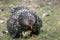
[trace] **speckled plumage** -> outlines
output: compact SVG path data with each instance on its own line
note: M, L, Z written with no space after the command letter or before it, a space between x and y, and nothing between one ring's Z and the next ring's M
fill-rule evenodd
M40 30L40 29L42 26L42 20L39 18L40 17L36 15L36 12L34 12L25 7L16 7L12 8L11 14L12 13L7 21L7 28L9 33L12 37L13 38L18 38L22 36L22 32L25 31L31 30L31 35L34 34L39 34ZM32 24L32 30L29 26L29 20Z

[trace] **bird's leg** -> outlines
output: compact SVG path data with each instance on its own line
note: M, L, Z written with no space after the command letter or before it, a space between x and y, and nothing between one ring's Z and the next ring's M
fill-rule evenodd
M22 32L23 37L26 37L30 35L31 31L32 30L27 30L29 31Z

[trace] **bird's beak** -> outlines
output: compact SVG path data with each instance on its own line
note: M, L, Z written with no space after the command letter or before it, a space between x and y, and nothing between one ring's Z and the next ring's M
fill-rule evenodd
M33 23L29 22L29 26L32 30L32 24Z
M30 25L29 26L32 30L32 25Z

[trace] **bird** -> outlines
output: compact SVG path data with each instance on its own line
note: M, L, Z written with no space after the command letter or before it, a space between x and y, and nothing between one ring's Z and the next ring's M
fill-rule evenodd
M42 22L41 18L37 15L37 13L31 10L30 11L28 7L24 7L18 6L16 7L11 8L11 15L10 15L8 20L7 21L7 29L10 36L14 39L16 38L16 39L20 37L26 37L24 36L28 35L26 36L34 34L37 35L40 33L40 30L42 26Z

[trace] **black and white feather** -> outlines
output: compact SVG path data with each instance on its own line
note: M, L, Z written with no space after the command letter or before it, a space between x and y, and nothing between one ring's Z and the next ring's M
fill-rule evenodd
M40 29L42 26L42 21L39 17L39 16L36 15L36 12L32 11L25 7L16 7L12 8L11 14L12 13L7 21L7 27L8 31L12 38L17 38L21 37L24 33L22 32L27 32L28 30L31 31L30 35L35 34L36 35L40 33ZM31 26L30 27L30 25L31 25ZM31 27L32 27L32 28L31 29ZM22 35L22 33L23 33L23 34Z

